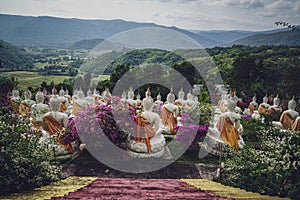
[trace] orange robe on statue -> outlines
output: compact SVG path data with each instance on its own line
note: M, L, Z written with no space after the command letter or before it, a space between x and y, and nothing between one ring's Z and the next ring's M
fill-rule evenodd
M171 113L168 109L167 110L164 106L161 111L160 118L162 119L162 123L167 127L168 127L171 133L171 134L175 134L175 126L177 126L177 120L174 116L172 112Z
M292 126L292 130L297 131L295 132L299 132L300 130L300 117L297 117L295 121L293 122Z
M150 122L142 116L138 114L136 122L137 123L137 127L135 131L136 133L136 141L137 143L142 141L145 142L149 155L151 152L151 147L150 140L155 134L155 132Z
M267 113L267 110L265 106L266 105L260 104L258 108L258 112L259 114L263 114Z
M291 129L294 122L294 120L291 116L290 113L286 112L284 112L281 116L279 121L281 122L282 126L282 128L286 130Z
M53 135L58 132L62 132L63 131L63 127L62 126L52 115L53 114L48 114L43 117L43 129L51 135ZM56 142L60 145L67 149L69 153L72 153L73 151L72 145L70 144L64 144L61 138L57 137L59 138L56 138Z
M250 111L250 115L252 115L255 109L255 105L251 102L248 107Z
M216 126L218 129L220 133L221 138L228 144L232 147L233 147L237 150L239 148L238 141L239 140L241 139L239 134L232 121L227 117L223 117L219 119Z
M79 105L78 103L74 102L73 104L72 113L73 115L78 116L79 116L81 112L82 112L84 108Z
M66 102L61 102L60 105L60 107L59 111L65 113L65 112L67 109Z

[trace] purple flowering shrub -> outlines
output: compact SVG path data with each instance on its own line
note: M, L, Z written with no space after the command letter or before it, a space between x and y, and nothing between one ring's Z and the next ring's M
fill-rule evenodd
M183 124L182 126L178 126L176 127L177 131L176 136L176 140L182 144L186 147L190 146L189 148L192 150L198 150L199 148L199 144L198 144L206 134L208 129L208 124L200 125L196 124L192 118L191 118L189 113L185 112L182 113L178 116L181 117L181 123Z
M70 134L66 137L65 142L70 142L80 138L83 143L88 142L89 145L104 147L105 143L105 139L107 139L115 145L120 148L125 149L125 143L127 136L128 132L132 130L133 125L130 125L130 122L134 122L136 117L134 108L124 105L120 102L118 98L112 97L107 104L102 104L98 103L90 106L85 110L78 116L73 118L69 122L69 126Z

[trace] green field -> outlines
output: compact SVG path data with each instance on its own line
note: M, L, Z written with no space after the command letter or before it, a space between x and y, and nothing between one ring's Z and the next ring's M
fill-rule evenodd
M53 80L55 84L61 83L66 79L72 78L69 76L42 76L40 75L36 72L18 71L15 71L13 72L7 72L1 73L1 75L8 76L12 76L17 77L18 81L18 88L22 90L23 90L30 86L34 88L39 87L44 80L47 84L50 84Z

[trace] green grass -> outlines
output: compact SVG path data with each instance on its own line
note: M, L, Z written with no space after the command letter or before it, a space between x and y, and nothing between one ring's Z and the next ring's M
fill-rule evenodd
M18 78L18 88L22 90L23 90L29 87L30 86L34 88L39 87L44 80L47 84L50 84L53 80L55 84L62 83L65 79L72 78L69 76L44 76L40 75L36 72L19 71L15 71L13 72L7 72L1 73L2 75L7 76L13 76Z

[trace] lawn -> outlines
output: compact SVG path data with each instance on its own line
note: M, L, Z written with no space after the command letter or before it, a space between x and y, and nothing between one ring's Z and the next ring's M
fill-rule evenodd
M70 76L44 76L40 75L36 72L19 71L15 71L13 72L7 72L1 73L2 75L7 76L12 76L17 77L18 81L18 88L22 90L23 90L30 86L35 88L41 85L41 84L44 80L47 84L50 84L53 80L55 84L61 83L66 79L70 78Z

